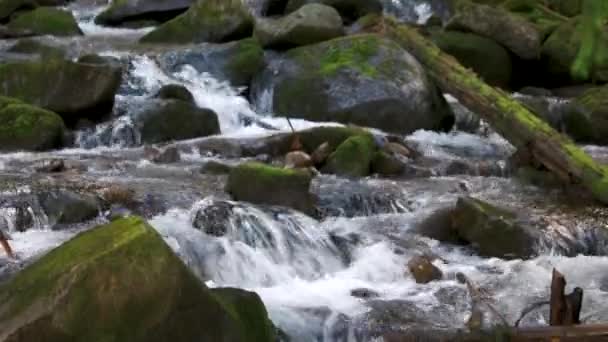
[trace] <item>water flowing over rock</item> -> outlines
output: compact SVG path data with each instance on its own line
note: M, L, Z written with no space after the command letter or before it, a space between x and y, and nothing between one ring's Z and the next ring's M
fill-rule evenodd
M194 2L194 0L176 0L148 1L121 0L123 1L113 1L110 6L101 13L95 19L96 23L105 25L114 26L128 25L134 22L165 22L186 11Z
M453 115L444 100L430 81L422 68L408 53L389 41L372 35L362 35L336 39L322 43L289 50L286 55L270 61L265 70L254 79L252 86L252 95L261 110L291 117L317 121L333 121L377 128L390 132L406 134L419 129L451 129L453 122Z
M255 24L254 35L264 47L292 47L312 44L332 39L343 35L344 31L341 18L337 11L331 7L318 4L309 4L302 7L287 16L280 18L257 19Z
M139 218L132 217L118 220L78 236L27 268L6 284L0 286L2 308L0 317L1 339L14 342L35 340L43 342L70 339L77 341L108 339L139 341L194 340L202 338L212 340L239 341L273 341L273 329L258 295L239 290L223 289L211 290L199 282L152 228ZM82 322L82 312L88 312L87 323ZM124 325L126 319L133 319L131 324ZM116 262L127 258L130 262ZM184 306L192 308L184 311ZM136 311L137 318L132 317Z

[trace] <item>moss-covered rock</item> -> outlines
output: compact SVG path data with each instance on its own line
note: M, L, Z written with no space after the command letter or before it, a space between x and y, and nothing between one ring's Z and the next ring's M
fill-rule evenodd
M355 35L289 50L285 56L270 61L262 73L256 76L252 84L252 97L262 106L262 110L285 116L323 122L338 122L382 129L391 132L407 134L419 129L439 130L452 128L453 115L447 104L420 64L409 54L393 42L374 35Z
M347 22L355 20L368 14L377 13L381 13L383 8L382 2L378 0L289 0L286 7L286 12L292 12L297 10L306 4L315 3L320 3L335 8Z
M251 36L253 28L253 19L247 8L241 0L234 0L212 1L199 0L193 5L183 14L167 22L141 38L141 42L152 43L191 43L212 42L219 43Z
M210 290L191 273L154 230L140 218L130 217L116 220L109 224L81 234L48 254L15 276L10 282L0 286L0 340L9 342L104 341L160 342L165 341L273 341L274 337L264 306L257 295L239 290Z
M447 29L457 29L470 31L479 35L487 37L501 44L523 59L536 59L540 56L542 40L542 34L540 29L534 24L530 22L523 17L513 13L499 6L493 6L480 4L476 4L468 0L454 0L455 13L449 22Z
M456 206L451 215L451 224L460 239L469 243L482 255L487 256L505 258L527 258L536 254L535 248L540 239L540 230L532 226L515 213L471 197L461 197L457 202Z
M208 136L221 133L218 119L216 113L209 109L197 107L194 103L178 100L164 100L150 99L138 109L140 110L133 114L135 124L139 130L142 143L157 143L175 140L189 139Z
M147 21L163 23L186 11L194 2L194 0L117 0L112 2L106 9L95 18L95 22L102 25L117 26L127 25L134 22Z
M168 51L162 53L157 56L159 63L163 69L169 72L177 72L185 65L190 65L199 72L207 72L211 74L216 78L223 81L227 81L234 86L248 86L253 76L262 69L264 62L264 52L261 46L256 39L250 38L222 44L212 44L206 43L183 48L172 48Z
M323 171L341 176L352 177L364 177L369 175L371 171L371 164L377 150L377 147L372 134L364 134L351 137L344 141L329 157Z
M23 103L16 99L0 96L0 151L32 150L35 151L46 150L60 147L62 143L64 128L63 120L55 113L33 106Z
M287 16L279 18L261 18L257 19L255 24L254 35L264 47L291 47L312 44L324 41L344 35L342 20L339 14L334 8L320 4L307 4Z
M377 151L374 155L371 164L371 171L378 174L383 175L398 175L403 173L406 169L406 162L398 156L389 153L385 151Z
M582 10L582 6L583 0L548 0L549 7L562 14L569 17L573 17L581 14Z
M570 73L572 65L575 60L581 44L582 36L581 32L577 29L578 17L560 25L547 39L543 44L542 51L543 64L552 78L560 80L571 80ZM608 81L608 60L604 60L603 63L595 64L590 77L598 81ZM604 44L608 44L608 29L604 29L600 38Z
M0 95L18 98L23 101L59 113L68 124L73 123L82 118L96 120L110 112L113 106L115 94L120 84L122 73L121 69L110 65L97 65L73 62L55 59L40 61L7 63L0 65Z
M573 100L574 107L570 110L564 113L563 124L566 131L572 138L579 142L603 145L608 144L608 87L603 87L591 88L578 97Z
M463 66L473 69L486 83L504 88L508 87L511 79L512 65L511 57L506 49L491 39L474 34L451 31L437 31L432 34L433 41L445 52L455 57Z
M26 10L33 9L37 7L37 2L33 0L0 0L0 22L4 23L9 20L14 13L20 10Z
M289 207L311 215L315 215L315 200L309 189L312 178L311 174L307 170L285 169L279 168L259 163L252 162L243 164L231 170L228 180L226 190L236 201L244 201L259 204L275 205Z
M20 14L15 18L10 21L7 27L12 30L27 30L39 35L71 36L83 34L78 25L74 17L70 11L47 7L40 7L31 11Z
M66 56L67 52L63 49L59 47L47 44L35 39L21 39L16 42L13 46L7 50L9 52L23 54L37 55L44 58L57 58L62 59Z

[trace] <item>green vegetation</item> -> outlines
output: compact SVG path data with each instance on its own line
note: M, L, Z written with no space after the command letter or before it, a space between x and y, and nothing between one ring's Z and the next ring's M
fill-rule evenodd
M371 171L371 164L377 150L376 144L371 134L352 136L342 143L329 157L324 171L347 177L364 177L369 175Z
M602 0L584 0L583 5L583 13L577 29L582 38L577 56L572 66L571 71L573 77L583 80L589 79L595 66L608 64L608 42L603 38L604 27L608 18L608 1Z

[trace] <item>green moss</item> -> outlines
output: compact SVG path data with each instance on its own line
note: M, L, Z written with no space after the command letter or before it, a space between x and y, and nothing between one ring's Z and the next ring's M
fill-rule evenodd
M0 0L0 21L4 21L10 18L12 14L18 10L35 8L37 6L35 1L25 0Z
M329 157L324 171L347 177L364 177L370 174L372 160L377 149L375 142L371 134L352 136L342 143Z
M235 73L253 75L263 67L264 52L258 41L253 38L249 38L237 42L238 46L238 52L233 56L231 56L231 60L228 65L228 69Z
M345 48L338 46L333 46L329 48L321 58L320 62L321 64L320 73L325 76L330 76L334 74L339 70L344 68L348 68L356 70L362 74L369 77L374 77L377 73L377 69L368 62L377 52L378 46L378 41L370 37L370 39L356 40Z
M36 54L46 58L64 58L66 54L64 50L58 47L47 45L37 40L33 39L23 39L20 40L8 50L10 52L28 54Z
M1 96L0 97L0 110L4 108L9 105L14 104L23 104L23 102L22 101L11 97Z
M257 294L250 292L245 292L241 290L229 288L218 288L211 291L217 295L224 305L224 307L232 311L234 316L238 318L242 326L250 333L249 340L256 342L263 342L272 341L272 337L275 335L274 331L275 329L272 323L268 318L266 311L261 299Z
M20 103L16 100L2 97L0 101L0 150L42 150L54 148L60 146L64 129L64 124L62 119L57 114L29 105Z
M317 127L302 131L298 133L302 144L303 144L305 151L311 154L322 144L326 142L329 143L330 147L334 149L350 137L365 134L369 134L365 129L357 127L329 126L325 126L323 127Z
M46 7L41 7L32 11L21 14L9 22L8 27L9 29L18 30L27 30L42 35L47 34L60 36L83 35L72 13L68 11Z
M310 175L306 172L301 170L276 167L270 165L257 162L251 162L243 164L238 167L241 171L255 173L260 181L271 181L276 180L287 177L288 178L295 177L310 178Z

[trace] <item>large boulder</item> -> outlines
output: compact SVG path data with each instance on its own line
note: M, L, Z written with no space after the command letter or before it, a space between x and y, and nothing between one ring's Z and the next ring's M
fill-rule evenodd
M162 68L171 73L179 71L183 66L188 65L200 72L208 72L218 79L223 81L227 81L234 86L248 86L253 76L262 69L264 62L264 52L261 46L255 39L249 38L241 40L222 44L217 44L205 43L194 46L182 48L173 48L169 51L159 54L156 58Z
M578 28L577 30L577 25L580 19L573 19L560 25L543 43L542 50L543 65L552 78L569 80L571 67L576 57L581 46L582 34ZM608 60L602 59L599 64L595 64L591 74L591 78L597 81L608 81ZM608 30L603 30L598 39L602 40L601 44L608 44Z
M33 9L37 7L37 2L33 0L0 0L0 22L4 23L9 20L14 13L23 10L28 10Z
M476 4L468 0L454 0L455 13L449 21L447 28L465 30L487 37L506 47L515 54L523 59L536 59L540 57L542 40L542 34L539 28L534 24L530 22L523 17L513 13L499 6L493 6L480 4Z
M83 34L78 25L74 17L70 11L47 7L40 7L31 11L20 14L10 21L6 28L15 31L26 30L38 35L71 36Z
M505 48L491 39L471 33L466 33L454 31L442 31L433 32L432 37L433 41L445 52L453 56L464 66L473 69L485 82L495 86L506 88L508 87L511 79L512 65L511 57Z
M11 281L0 286L0 340L8 342L105 341L159 342L165 341L274 341L273 329L263 304L256 294L236 289L210 290L193 275L156 232L140 218L127 217L81 234L48 254L16 275Z
M528 258L537 254L535 248L540 240L541 230L531 224L516 213L471 197L460 197L457 202L456 206L451 215L451 225L460 239L469 243L483 256L506 258Z
M141 107L138 112L134 113L134 122L139 131L142 143L157 143L169 141L189 139L208 136L220 133L219 122L216 113L209 109L197 107L195 104L180 100L171 100L149 99Z
M320 4L308 4L287 16L278 18L263 18L257 19L255 24L254 35L264 47L291 47L312 44L328 40L344 35L342 20L339 14L334 8Z
M254 78L252 85L252 97L256 99L261 110L284 116L324 122L333 121L377 128L390 132L407 134L419 129L439 130L452 128L453 114L434 84L430 80L421 65L409 54L393 42L374 35L357 35L293 49L287 52L284 57L271 60L263 72Z
M566 131L572 138L579 142L603 145L608 144L608 87L604 87L592 88L586 91L580 96L573 100L573 106L570 111L565 111L563 119L563 124Z
M311 215L315 214L315 201L313 196L310 192L310 186L312 178L311 174L307 170L285 169L279 168L259 163L251 162L240 165L231 170L226 187L226 191L237 201L244 201L259 204L273 205L289 207Z
M38 199L40 206L44 211L53 229L59 229L68 225L82 223L96 218L100 212L100 200L94 195L63 190L57 191L43 191L38 194Z
M194 2L194 0L143 0L117 0L112 2L108 8L107 8L95 18L95 23L110 26L119 26L133 22L142 21L165 22L186 11Z
M371 171L371 164L377 150L376 144L371 134L364 134L351 137L346 140L341 144L337 148L329 157L323 171L341 176L352 177L364 177L369 175Z
M62 116L66 123L71 124L82 118L98 120L111 111L114 103L114 97L121 81L122 72L120 68L108 65L77 63L55 59L42 61L5 63L0 65L0 95L10 96L55 112Z
M0 151L32 150L35 151L46 150L61 147L63 139L64 129L64 123L60 116L50 111L30 105L26 104L16 99L0 96Z
M253 28L253 20L251 15L242 0L231 0L213 1L199 0L183 14L165 23L143 37L140 42L153 43L194 43L211 42L220 43L247 37L251 36Z
M353 21L368 14L377 13L381 13L383 9L382 1L378 0L289 0L286 7L286 11L289 12L295 11L306 4L315 3L319 3L336 8L344 19L347 21Z

